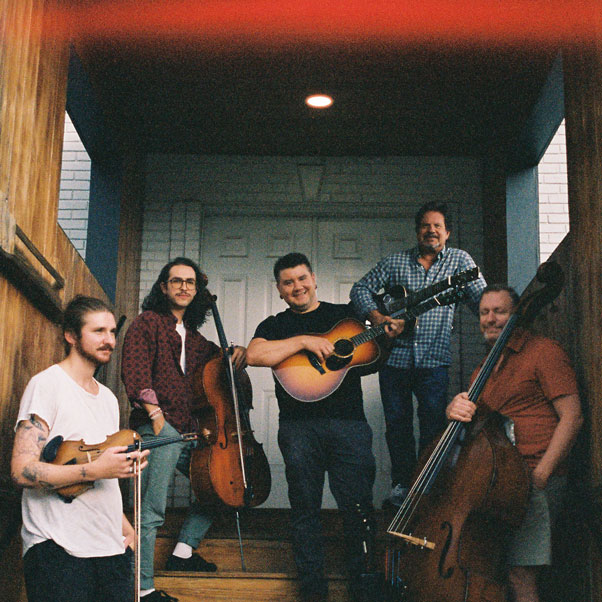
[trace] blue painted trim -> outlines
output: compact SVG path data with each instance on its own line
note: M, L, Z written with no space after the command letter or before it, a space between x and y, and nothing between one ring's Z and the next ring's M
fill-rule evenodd
M101 163L93 161L91 169L90 196L87 243L86 252L86 263L111 300L115 302L119 233L122 178L121 159L113 159Z
M564 90L562 61L560 53L554 62L538 99L509 159L510 166L506 180L506 209L508 264L508 283L521 293L535 275L540 262L539 247L539 209L538 186L538 165L564 117Z
M106 123L90 82L84 67L72 46L69 64L66 107L73 123L92 161L100 161L119 154L118 148L114 141L114 137Z
M538 196L538 168L529 168L512 174L507 177L506 186L506 212L508 247L508 284L516 289L520 295L534 276L539 265L539 219Z
M517 170L537 166L564 117L564 85L563 76L562 57L559 53L553 64L539 96L515 146L510 158L511 170Z
M86 263L110 299L115 301L122 178L122 158L114 141L115 139L105 121L82 63L72 47L70 59L67 92L67 110L91 160L91 172L88 223L86 250Z

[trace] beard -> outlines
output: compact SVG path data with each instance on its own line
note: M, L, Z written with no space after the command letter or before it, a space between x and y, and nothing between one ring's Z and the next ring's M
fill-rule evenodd
M74 343L74 348L80 356L89 361L97 367L107 364L110 361L111 355L110 355L105 359L97 356L90 352L85 350L82 345L80 339L77 339L75 345ZM110 349L112 352L113 348L104 346L106 347L99 348L98 351Z
M422 252L431 253L436 252L442 248L439 239L435 240L436 239L430 239L427 241L421 241L419 244L420 249Z

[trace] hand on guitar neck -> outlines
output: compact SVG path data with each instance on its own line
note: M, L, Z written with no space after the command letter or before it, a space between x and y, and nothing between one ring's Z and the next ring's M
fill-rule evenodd
M404 319L397 319L384 315L377 310L372 310L367 317L372 326L378 326L385 322L389 324L385 332L386 336L392 339L403 333L406 323Z

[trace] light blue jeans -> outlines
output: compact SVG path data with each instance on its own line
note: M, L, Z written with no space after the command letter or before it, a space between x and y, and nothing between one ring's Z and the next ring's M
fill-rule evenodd
M175 468L188 478L191 452L197 442L178 442L151 449L149 457L148 465L142 473L142 492L140 533L141 539L141 589L150 589L154 587L154 558L156 535L159 527L164 524L167 499L170 482ZM190 506L177 541L188 544L194 549L199 545L212 523L213 517L196 501ZM155 436L151 425L143 425L137 429L145 441L177 436L178 432L166 422L159 435Z

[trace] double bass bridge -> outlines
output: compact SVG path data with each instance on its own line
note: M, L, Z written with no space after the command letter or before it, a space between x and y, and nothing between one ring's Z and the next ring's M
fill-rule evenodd
M416 537L411 534L407 534L389 530L387 533L403 540L407 543L417 546L421 548L426 548L430 550L435 550L436 544L432 542L428 541L426 537L420 538L421 537Z

